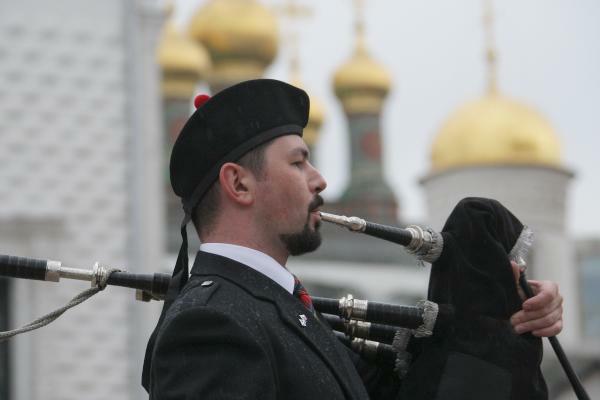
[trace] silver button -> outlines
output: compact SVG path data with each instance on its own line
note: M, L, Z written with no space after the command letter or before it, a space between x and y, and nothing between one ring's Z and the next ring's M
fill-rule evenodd
M211 286L214 282L210 280L208 280L203 282L202 281L201 286L206 287Z

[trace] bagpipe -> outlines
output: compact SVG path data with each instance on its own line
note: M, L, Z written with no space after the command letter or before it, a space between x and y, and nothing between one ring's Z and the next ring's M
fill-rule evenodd
M440 400L447 399L540 399L547 398L547 389L540 371L542 351L541 340L528 334L518 335L511 329L509 317L521 308L522 300L519 296L510 265L510 260L522 265L532 242L532 232L496 200L467 197L457 204L440 233L413 225L406 229L369 222L357 217L345 217L322 212L321 220L342 226L354 231L402 245L420 260L432 264L427 300L420 301L416 306L402 306L355 299L351 294L339 299L313 297L313 304L323 322L328 324L342 342L366 359L393 366L402 379L402 392L408 398ZM75 297L69 304L19 329L0 333L0 341L43 326L53 321L69 309L110 285L135 289L137 300L163 300L171 283L171 275L165 273L135 274L95 263L92 270L68 267L57 261L0 255L0 276L57 282L62 278L90 281L93 287ZM578 398L590 399L556 338L550 336L549 341ZM528 298L534 296L523 270L519 278L519 285Z

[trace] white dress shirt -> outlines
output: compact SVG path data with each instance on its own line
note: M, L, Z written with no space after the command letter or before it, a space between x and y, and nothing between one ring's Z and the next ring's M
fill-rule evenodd
M278 284L291 294L293 294L294 284L294 276L283 266L271 257L264 253L247 247L224 243L202 243L199 250L209 253L215 254L232 259L249 267L266 276Z

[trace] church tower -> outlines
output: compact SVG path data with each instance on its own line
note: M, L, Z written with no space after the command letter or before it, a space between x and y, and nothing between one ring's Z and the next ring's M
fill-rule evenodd
M370 56L365 40L362 1L356 0L355 48L351 58L337 70L334 76L334 89L347 117L351 149L351 179L348 187L337 204L341 213L357 215L370 220L394 224L397 220L397 203L393 192L384 180L382 164L382 149L380 128L382 107L392 84L389 73Z
M391 86L390 74L369 53L366 43L362 7L362 3L357 0L355 4L356 13L354 49L349 59L336 70L333 79L333 87L347 118L351 149L351 175L348 187L338 201L326 203L324 210L338 214L357 216L371 221L397 226L397 202L389 185L384 181L382 163L381 127L380 122L383 105ZM333 225L323 223L321 229L324 245L314 252L302 256L300 261L290 260L289 264L298 272L311 292L320 296L336 298L351 293L357 298L365 298L373 301L394 302L402 304L412 304L425 296L428 270L419 266L415 258L398 245L378 239L350 232Z
M561 336L565 344L573 343L578 337L579 326L577 290L573 248L567 233L566 222L566 209L568 188L573 175L563 164L561 157L561 146L558 136L548 121L531 107L501 94L497 87L496 72L496 52L493 45L491 4L487 1L484 22L486 28L488 84L487 90L481 98L462 105L446 119L432 143L430 172L420 181L425 190L430 226L439 230L454 206L462 197L473 196L495 198L504 204L525 224L530 226L535 232L535 242L528 261L528 276L558 282L565 300L564 307L565 328Z

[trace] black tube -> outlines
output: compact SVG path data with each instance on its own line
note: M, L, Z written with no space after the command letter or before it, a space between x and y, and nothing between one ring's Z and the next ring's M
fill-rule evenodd
M402 306L368 301L366 320L370 322L376 322L409 328L413 329L418 327L423 324L422 309L414 306Z
M548 339L561 365L571 384L576 395L579 400L589 400L590 398L566 356L556 336L548 337ZM522 271L519 278L519 283L528 299L535 296L527 281L525 272Z
M422 316L422 309L412 306L402 306L373 302L369 301L367 306L366 321L410 328L416 328L423 323ZM339 306L339 300L316 297L312 297L313 303L316 310L320 312L334 315L343 316Z
M165 296L171 279L171 275L166 273L144 274L138 274L126 272L113 272L107 280L107 284L117 286L143 290L148 292L156 296ZM48 261L30 258L4 255L0 255L0 276L37 280L46 280L47 265Z
M416 328L423 323L422 316L422 310L414 306L403 306L387 304L369 301L367 306L366 321L375 322L391 325L409 328ZM339 304L339 300L317 297L312 298L315 309L320 312L334 315L343 316Z
M395 326L404 328L415 329L423 324L422 309L415 306L404 306L387 304L375 302L368 302L366 316L365 320L372 323L378 323L390 326ZM450 305L442 304L438 304L438 312L434 327L434 331L441 334L451 323L454 319L454 308ZM319 297L312 297L313 303L315 309L322 313L335 315L341 317L345 317L340 309L340 305L339 300Z
M41 260L37 259L4 255L0 255L0 275L3 276L36 280L46 280L47 262L46 260Z
M404 306L381 303L373 302L368 303L366 320L370 322L377 322L382 324L402 327L404 328L415 329L423 325L423 309L415 306ZM438 304L438 311L433 330L437 333L444 332L454 319L454 308L450 305L442 304Z
M171 275L165 273L145 274L137 274L125 272L113 272L108 279L107 284L112 285L142 290L150 292L156 295L164 295L166 294L171 277Z
M342 332L333 331L338 340L346 346L362 357L379 365L386 365L390 367L394 366L396 355L391 346L383 343L377 343L377 347L374 352L366 351L360 351L357 345L357 342L348 338Z
M311 297L312 299L313 305L316 310L322 313L336 315L340 316L339 300L335 299L326 298L318 297Z
M396 331L402 328L392 326L374 323L371 323L367 337L356 335L358 337L362 337L369 340L387 344L392 344ZM347 334L349 334L345 320L337 316L329 314L322 314L322 316L332 329Z
M412 240L412 234L408 230L396 227L369 222L367 220L365 229L363 233L398 244L405 246L409 245Z
M333 330L344 333L346 333L346 327L344 323L345 321L338 316L330 314L321 314L321 316Z

